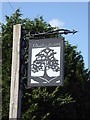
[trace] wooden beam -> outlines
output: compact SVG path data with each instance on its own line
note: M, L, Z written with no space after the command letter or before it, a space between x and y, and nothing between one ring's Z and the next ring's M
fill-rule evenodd
M21 55L21 24L16 24L18 25L14 25L13 28L13 45L12 58L12 62L11 77L11 83L10 98L10 106L9 115L9 119L15 118L17 120L19 117L20 119L21 107L21 96L20 81L21 77L20 76L20 61L21 57L20 59Z

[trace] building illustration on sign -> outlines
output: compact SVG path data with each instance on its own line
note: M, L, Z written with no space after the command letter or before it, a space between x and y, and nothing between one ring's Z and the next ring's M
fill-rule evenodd
M62 80L63 78L63 73L62 75L63 69L63 45L64 45L63 43L64 41L57 38L53 38L53 39L36 40L30 40L29 45L29 56L28 73L28 86L55 86L63 84Z

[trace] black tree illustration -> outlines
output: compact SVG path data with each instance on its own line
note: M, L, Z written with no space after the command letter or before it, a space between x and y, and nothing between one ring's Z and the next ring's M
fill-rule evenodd
M48 46L47 48L46 48L42 50L36 55L35 54L36 59L34 60L32 65L31 66L32 73L33 71L34 73L40 71L44 71L44 75L43 76L44 78L49 77L47 74L47 70L51 69L56 72L60 71L60 67L59 66L58 61L55 57L54 55L57 53L53 51L55 50L49 48Z

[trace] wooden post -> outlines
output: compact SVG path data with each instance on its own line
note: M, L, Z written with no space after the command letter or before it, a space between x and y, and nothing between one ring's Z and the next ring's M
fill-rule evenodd
M14 25L13 28L13 44L12 59L12 63L11 78L11 84L10 99L10 106L9 115L9 119L15 118L16 120L20 118L21 110L21 89L20 85L21 87L20 83L21 77L20 71L21 73L21 62L20 64L21 60L21 50L22 52L21 47L22 40L21 37L21 24L16 24L18 25Z

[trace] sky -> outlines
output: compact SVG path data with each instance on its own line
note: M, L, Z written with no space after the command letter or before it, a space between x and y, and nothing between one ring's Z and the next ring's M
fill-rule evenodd
M32 20L36 17L41 16L43 16L44 20L45 21L53 26L60 27L58 28L63 28L71 30L75 29L79 32L73 35L71 34L66 35L62 35L66 38L64 39L69 41L68 42L72 45L73 45L77 46L77 50L78 52L81 51L81 53L84 59L85 67L88 68L88 2L9 2L2 2L2 22L5 23L6 23L5 19L5 15L11 16L14 12L16 9L20 8L22 15L23 13L22 18L30 18L28 19Z

